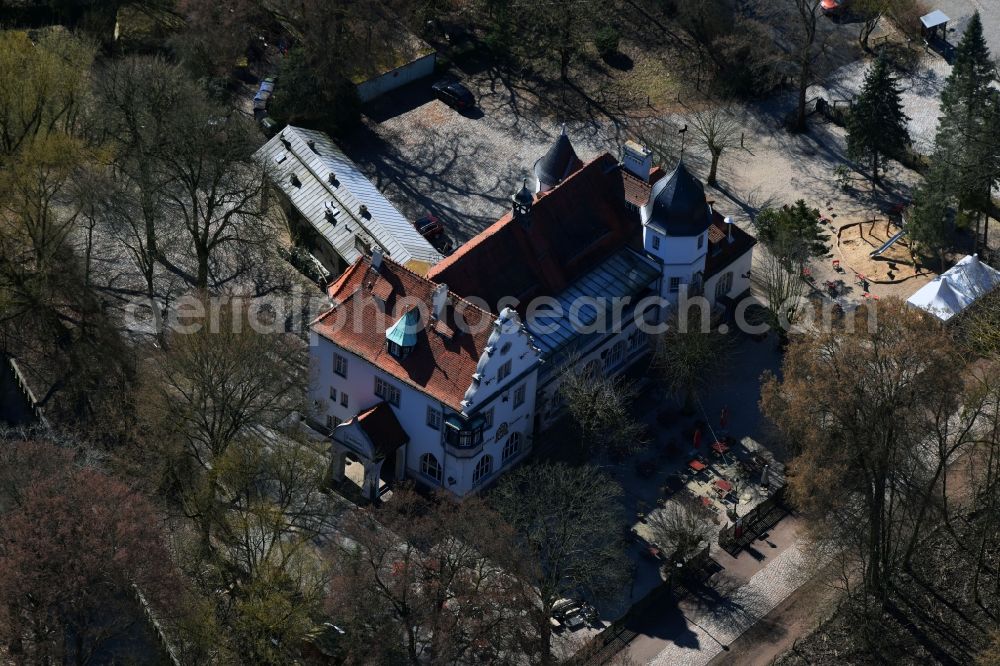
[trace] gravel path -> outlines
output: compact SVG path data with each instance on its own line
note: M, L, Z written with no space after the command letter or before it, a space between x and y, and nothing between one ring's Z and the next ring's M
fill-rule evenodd
M921 152L930 153L940 114L939 96L952 67L941 57L931 52L922 57L915 72L910 75L900 75L898 80L903 91L902 98L904 111L910 119L909 130L915 146ZM830 101L849 100L859 92L863 84L864 77L869 68L869 62L857 61L837 69L824 85L811 87L809 96L820 96Z

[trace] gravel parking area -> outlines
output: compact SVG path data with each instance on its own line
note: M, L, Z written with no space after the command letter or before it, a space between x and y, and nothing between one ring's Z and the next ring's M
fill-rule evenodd
M440 217L456 247L470 238L507 212L510 196L519 189L523 178L532 178L532 166L557 137L561 126L553 120L535 118L521 112L523 91L504 90L501 82L483 75L462 80L476 95L480 107L471 113L461 113L430 97L429 82L417 82L381 100L378 107L367 110L364 127L345 149L403 214L415 219L429 210ZM621 143L613 123L574 123L566 126L579 157L585 161L607 150L617 155Z

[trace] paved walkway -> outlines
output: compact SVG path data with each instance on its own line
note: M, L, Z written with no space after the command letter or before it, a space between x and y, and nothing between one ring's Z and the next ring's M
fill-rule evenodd
M671 598L651 610L636 628L640 633L629 646L628 655L637 662L665 666L700 666L710 661L808 580L814 570L805 554L805 544L797 535L798 521L791 519L774 530L773 538L754 545L766 551L772 545L781 551L773 557L761 552L741 553L742 569L733 563L696 596L677 602ZM747 578L742 577L748 562L758 561L765 560L763 566ZM781 544L787 538L789 543Z

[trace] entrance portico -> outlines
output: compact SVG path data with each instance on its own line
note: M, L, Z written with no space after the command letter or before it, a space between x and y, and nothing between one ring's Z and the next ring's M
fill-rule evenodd
M364 499L375 502L380 494L380 479L385 480L388 485L403 479L405 467L405 447L409 440L388 403L382 402L334 428L332 436L330 477L333 484L341 486L348 480L345 471L349 457L362 465L364 471L361 492Z

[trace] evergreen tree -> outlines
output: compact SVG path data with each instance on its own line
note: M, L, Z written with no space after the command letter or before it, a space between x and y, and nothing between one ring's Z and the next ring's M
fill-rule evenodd
M909 143L910 139L906 125L908 118L902 111L901 92L885 58L881 55L867 74L860 94L855 101L848 124L848 153L854 159L867 161L870 166L873 186L880 182L879 174L880 160L886 157L899 155L904 145Z
M933 161L936 167L932 175L939 180L933 187L945 195L949 203L955 203L960 209L976 211L977 215L988 209L990 188L998 175L996 168L998 144L994 131L995 121L992 117L994 106L990 84L994 75L994 67L984 36L980 17L977 12L972 18L955 53L954 64L941 95L941 118L936 135Z
M940 186L943 176L940 172L944 167L937 165L927 182L917 190L905 227L910 244L911 254L916 261L915 253L934 254L940 261L942 271L944 267L944 250L948 247L951 234L951 229L948 214L949 209L947 196Z
M824 233L820 220L820 213L818 209L808 207L804 200L800 199L793 206L785 205L779 209L769 208L760 211L755 220L759 236L771 253L778 257L788 271L800 266L810 258L825 255L829 250L829 235Z

